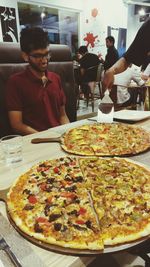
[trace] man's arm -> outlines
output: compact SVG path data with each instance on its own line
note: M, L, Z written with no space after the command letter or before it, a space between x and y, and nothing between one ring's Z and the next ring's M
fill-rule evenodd
M70 122L66 114L65 110L65 106L61 106L60 111L60 123L61 125L66 124Z
M128 65L129 67L129 62L128 64L124 57L121 58L110 68L105 72L103 80L103 86L104 92L106 88L111 89L114 82L114 75L117 74L121 73L122 72L127 69Z
M11 126L14 132L16 132L16 133L24 135L36 133L38 131L36 130L31 127L27 125L22 122L22 112L20 111L9 111L8 114Z

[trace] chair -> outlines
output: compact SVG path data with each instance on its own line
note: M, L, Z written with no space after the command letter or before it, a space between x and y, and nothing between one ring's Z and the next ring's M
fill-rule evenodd
M145 99L146 89L145 85L139 86L130 86L128 87L119 85L119 87L126 88L128 88L128 90L130 94L130 99L126 103L120 104L117 103L117 89L118 85L116 84L114 84L111 90L110 95L114 103L114 107L115 111L117 111L123 109L127 109L136 110L138 106L138 105L141 106L141 104L142 102L144 105ZM141 107L140 108L140 110L143 108Z
M8 118L8 117L5 105L5 86L8 79L11 74L21 71L25 69L27 65L24 61L21 55L20 46L18 43L0 43L0 56L1 54L0 61L0 137L12 133ZM66 97L66 112L71 122L76 121L76 101L77 101L75 92L74 81L73 65L71 57L71 52L69 47L65 45L60 45L50 44L51 56L51 60L48 65L48 69L59 74L61 78L62 84Z
M92 112L94 112L95 103L95 99L97 99L101 98L102 94L102 83L101 85L102 77L102 73L104 69L102 63L101 63L97 66L95 66L88 68L88 70L91 69L95 68L96 73L97 71L96 80L94 81L89 81L91 82L81 84L81 91L83 92L86 99L86 102L88 108L89 102L90 100L91 102L92 108ZM99 92L97 95L97 91L95 94L96 88L97 88ZM80 96L79 94L78 105L79 105Z

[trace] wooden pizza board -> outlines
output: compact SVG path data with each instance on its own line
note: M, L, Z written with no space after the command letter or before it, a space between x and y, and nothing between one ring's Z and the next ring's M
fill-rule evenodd
M8 193L10 188L8 188L4 190L0 190L0 201L4 201L6 205L6 207L8 218L13 227L25 238L32 243L44 249L58 253L66 255L81 256L87 255L90 256L96 255L104 253L112 253L124 250L127 250L131 248L132 247L137 246L148 239L149 239L149 235L145 237L129 243L121 244L113 246L105 246L104 250L94 250L78 249L66 248L59 246L58 246L37 240L37 239L31 236L30 236L21 230L20 229L15 223L11 217L7 207L7 193Z

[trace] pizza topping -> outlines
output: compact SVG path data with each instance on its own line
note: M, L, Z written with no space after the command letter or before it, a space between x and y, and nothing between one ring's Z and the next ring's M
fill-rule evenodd
M82 215L86 213L87 211L85 208L81 207L79 211L77 212Z
M115 123L111 124L105 123L102 124L97 123L86 125L86 129L82 126L71 129L65 133L61 141L62 148L66 151L77 155L106 156L117 155L115 156L122 155L127 155L136 154L146 150L150 147L150 134L140 127L136 127L131 125L125 125L121 123Z
M67 247L99 250L103 248L103 243L109 245L115 245L122 242L127 242L141 237L140 234L145 235L149 235L150 211L150 171L132 162L125 159L113 158L101 158L95 157L82 158L69 157L59 159L46 161L34 167L28 172L20 177L8 194L8 211L16 223L18 219L22 222L19 227L25 232L27 228L29 234L35 238L40 236L40 240L51 244L51 240L55 240L55 244ZM40 235L35 234L40 232Z
M88 229L85 227L83 227L77 224L73 224L74 225L72 226L78 230L82 231L86 231Z
M74 185L70 187L66 187L65 190L71 192L75 192L77 188L76 185Z
M73 210L67 213L69 215L75 215L77 217L79 214L77 210Z
M39 217L35 220L39 223L43 223L48 222L47 218L43 217Z
M62 224L60 223L54 223L54 227L55 231L60 231L62 226Z
M33 204L34 204L38 201L37 200L36 196L32 195L31 194L28 198L29 202Z
M49 217L49 222L55 221L56 220L62 216L62 214L51 214Z
M23 191L23 195L25 193L29 195L31 194L31 191L28 189L24 189Z
M34 225L34 231L38 233L43 233L43 229L41 228L38 222L37 221Z
M60 171L58 167L56 167L53 169L55 174L56 172L57 174L61 172Z
M29 204L26 204L23 209L24 210L31 210L35 207Z

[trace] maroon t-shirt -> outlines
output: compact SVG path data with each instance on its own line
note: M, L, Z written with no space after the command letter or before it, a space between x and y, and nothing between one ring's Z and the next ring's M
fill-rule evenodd
M46 71L46 76L48 80L44 88L42 80L33 75L33 74L28 67L25 71L12 75L8 81L6 91L6 103L8 111L22 111L23 124L24 123L28 125L39 131L45 130L51 127L54 127L60 125L60 107L65 104L66 100L63 89L61 85L61 81L59 76L55 73Z

